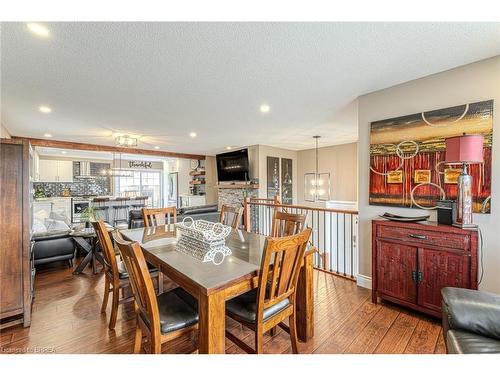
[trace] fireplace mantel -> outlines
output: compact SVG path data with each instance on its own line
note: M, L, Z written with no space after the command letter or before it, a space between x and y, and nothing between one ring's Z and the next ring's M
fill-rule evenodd
M259 185L257 184L223 184L221 185L215 185L215 188L220 189L259 189Z

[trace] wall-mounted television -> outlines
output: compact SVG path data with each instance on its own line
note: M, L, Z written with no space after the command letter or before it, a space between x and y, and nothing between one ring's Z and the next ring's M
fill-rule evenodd
M242 149L240 150L216 155L217 173L218 177L218 181L249 181L249 168L248 149Z

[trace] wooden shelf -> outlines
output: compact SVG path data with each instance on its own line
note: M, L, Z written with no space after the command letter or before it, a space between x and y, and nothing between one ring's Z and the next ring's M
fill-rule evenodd
M192 185L201 185L205 184L205 181L201 181L191 180L190 183Z
M223 185L216 185L215 187L219 189L258 189L260 185L256 184L251 185L249 184L225 184Z
M190 171L189 174L191 176L205 176L205 171Z

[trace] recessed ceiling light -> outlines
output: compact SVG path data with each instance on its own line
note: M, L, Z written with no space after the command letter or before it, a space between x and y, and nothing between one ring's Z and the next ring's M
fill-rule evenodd
M270 106L267 104L262 104L259 108L260 112L263 113L269 113L270 111Z
M190 132L189 135L191 138L195 138L197 135L197 133L195 132Z
M44 136L44 137L51 138L52 136L53 135L49 133L45 133Z
M40 112L45 113L51 113L52 111L53 110L49 107L45 106L40 106L39 109Z
M42 37L48 37L50 34L48 28L41 24L37 23L28 23L27 26L29 30L30 31L36 35Z
M157 150L161 148L159 146L155 146L153 147Z
M231 146L227 146L226 149L226 150L230 150L233 148Z
M66 154L67 152L68 151L63 151L65 150L61 151L62 154Z

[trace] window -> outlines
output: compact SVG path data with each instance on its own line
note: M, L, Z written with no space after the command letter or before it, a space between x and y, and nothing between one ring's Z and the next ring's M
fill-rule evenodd
M148 200L148 205L154 207L162 207L162 180L160 171L133 171L131 177L115 177L115 191L120 196L147 196L151 199Z

